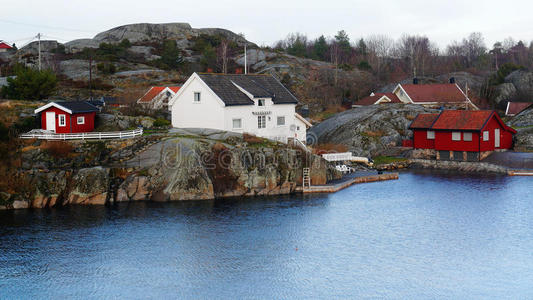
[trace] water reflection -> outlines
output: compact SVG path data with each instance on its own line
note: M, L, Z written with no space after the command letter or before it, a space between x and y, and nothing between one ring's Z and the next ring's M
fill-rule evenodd
M75 206L53 209L0 212L0 298L200 298L486 298L525 298L533 292L533 213L530 178L495 176L468 176L424 171L401 173L400 180L353 186L336 194L324 195L271 197L166 203L139 202L118 204L111 207L91 207Z

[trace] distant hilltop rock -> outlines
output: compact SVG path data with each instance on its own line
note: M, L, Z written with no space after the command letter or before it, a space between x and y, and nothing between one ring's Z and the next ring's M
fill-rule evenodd
M39 46L39 42L38 41L34 41L30 43L21 48L18 53L23 55L25 54L38 55ZM60 43L54 40L41 40L40 43L40 47L42 52L50 52L56 49L60 44Z
M130 42L135 43L153 40L162 40L166 39L179 40L187 39L191 37L195 37L201 34L214 35L221 35L232 41L236 42L240 45L244 45L244 43L252 44L245 39L243 37L228 30L217 28L206 28L198 29L192 28L190 24L186 23L169 23L161 24L139 23L120 26L103 32L96 35L93 40L100 42L117 43L127 38Z

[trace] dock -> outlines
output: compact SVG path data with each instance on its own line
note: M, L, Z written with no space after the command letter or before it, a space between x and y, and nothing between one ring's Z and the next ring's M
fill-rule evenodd
M509 170L508 173L509 176L533 176L533 170Z
M296 192L309 193L333 193L346 188L352 185L356 184L372 182L391 180L395 180L399 179L399 173L384 173L382 174L365 174L361 175L357 174L348 178L343 179L324 185L320 185L312 186L304 188L300 186L296 188Z

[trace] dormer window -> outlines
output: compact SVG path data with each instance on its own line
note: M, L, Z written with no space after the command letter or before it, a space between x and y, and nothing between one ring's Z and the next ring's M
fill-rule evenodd
M265 106L265 99L258 99L258 106Z

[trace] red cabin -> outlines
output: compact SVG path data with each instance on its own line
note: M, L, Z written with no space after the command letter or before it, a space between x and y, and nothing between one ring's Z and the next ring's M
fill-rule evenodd
M41 128L50 131L57 133L75 133L90 132L94 130L96 112L100 110L96 107L84 101L74 101L72 102L51 102L35 110L35 114L41 114Z
M474 111L452 110L445 110L438 114L419 114L411 124L409 129L413 131L413 144L414 148L423 149L434 149L438 151L437 157L441 156L444 159L448 158L456 160L479 160L483 158L479 153L512 148L513 136L516 132L515 130L505 124L495 111ZM453 152L464 152L454 154ZM457 157L459 154L463 159ZM477 152L477 156L472 154Z

